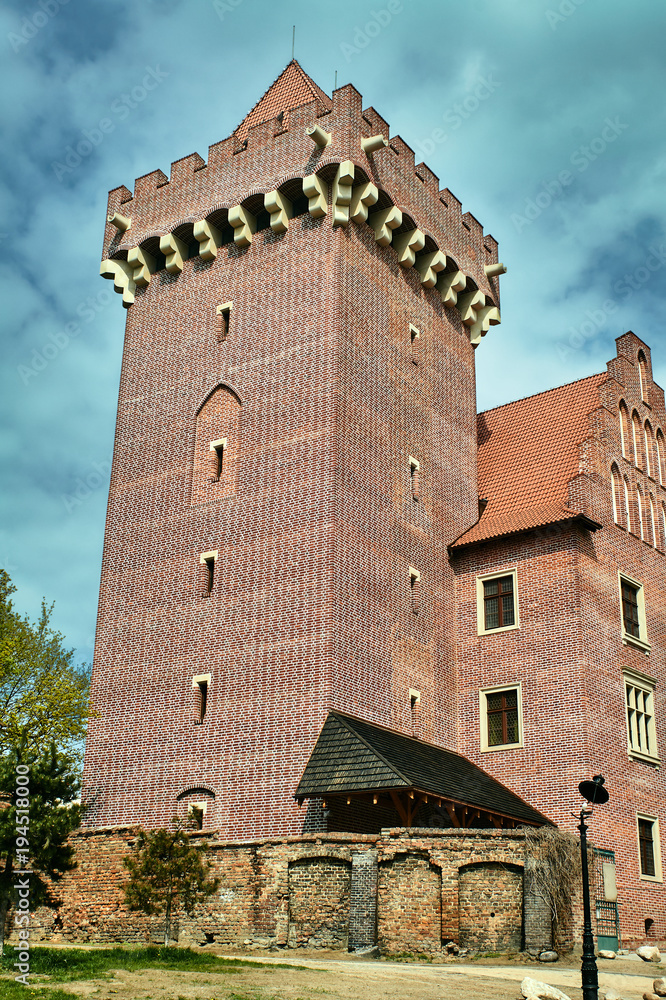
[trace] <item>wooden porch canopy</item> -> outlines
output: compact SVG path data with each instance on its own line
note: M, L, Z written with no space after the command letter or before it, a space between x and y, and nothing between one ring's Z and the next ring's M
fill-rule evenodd
M394 807L405 826L412 826L418 808L423 804L435 807L448 817L452 827L472 827L476 820L484 819L497 828L512 827L523 824L535 826L553 825L550 820L476 765L461 755L337 712L331 712L327 717L294 796L301 803L306 798L322 798L328 800L345 796L349 803L354 798Z

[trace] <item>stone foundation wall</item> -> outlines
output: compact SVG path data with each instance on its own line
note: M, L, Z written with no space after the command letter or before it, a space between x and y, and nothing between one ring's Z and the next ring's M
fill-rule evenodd
M473 830L431 831L392 829L378 835L326 834L239 843L216 841L213 835L192 834L193 841L202 840L221 887L192 917L182 916L175 930L181 944L210 942L237 947L316 947L340 949L378 945L384 953L436 952L450 939L478 950L520 950L527 927L532 945L543 915L523 911L524 837L520 831ZM163 920L129 912L123 902L122 885L128 876L121 861L132 849L137 831L127 827L79 831L73 838L79 866L60 881L57 890L62 902L57 910L38 910L33 925L33 939L79 942L162 942ZM550 946L549 927L537 943L540 948Z

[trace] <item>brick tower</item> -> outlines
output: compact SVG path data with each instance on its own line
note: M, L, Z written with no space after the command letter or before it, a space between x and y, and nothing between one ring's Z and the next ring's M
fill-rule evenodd
M92 697L99 716L91 722L84 764L90 826L140 821L153 826L190 812L225 836L299 833L322 824L322 805L316 798L299 807L293 796L329 712L339 712L436 747L457 749L454 584L446 547L478 520L474 347L499 316L497 245L424 164L415 165L413 152L349 84L327 97L293 60L231 136L210 148L207 163L196 153L172 164L170 179L158 170L110 193L101 273L122 293L127 318L102 572Z

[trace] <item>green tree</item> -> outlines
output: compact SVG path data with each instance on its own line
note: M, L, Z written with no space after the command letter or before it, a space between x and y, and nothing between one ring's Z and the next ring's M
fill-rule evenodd
M0 910L0 955L3 951L7 913L13 893L18 888L31 913L37 905L56 905L55 884L63 873L75 867L73 847L67 843L68 836L80 823L82 808L78 801L80 784L76 771L76 761L70 755L60 752L53 744L40 754L28 753L23 749L13 750L0 757ZM27 926L22 903L17 895L16 923L19 928Z
M53 629L50 623L53 607L43 603L39 619L34 624L14 610L11 596L16 590L5 570L0 570L0 755L17 751L21 747L23 753L41 755L54 743L62 751L79 757L89 712L89 674L87 668L73 663L74 651L63 648L64 637Z
M209 878L211 867L201 856L202 845L198 848L192 845L185 829L179 819L174 818L171 830L161 829L150 831L140 830L135 847L134 855L129 855L123 860L130 876L129 882L124 886L125 899L131 911L141 911L148 915L165 913L164 947L168 947L170 942L172 918L182 910L190 916L196 904L215 893L219 885L219 880Z

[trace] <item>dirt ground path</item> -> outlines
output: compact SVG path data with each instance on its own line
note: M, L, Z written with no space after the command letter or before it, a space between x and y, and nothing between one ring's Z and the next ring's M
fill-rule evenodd
M253 955L251 960L261 962L263 968L224 969L221 973L168 971L149 969L138 972L118 970L107 978L58 984L59 988L82 998L93 997L97 1000L249 1000L432 1000L517 1000L520 996L520 983L526 974L558 987L574 1000L582 1000L579 967L533 965L451 964L408 963L302 956L294 953L283 958ZM630 966L624 961L617 972L599 971L600 988L613 988L626 1000L641 1000L643 993L652 988L652 979L663 974L658 967ZM35 976L35 985L49 987L49 983ZM306 968L288 968L290 964Z

